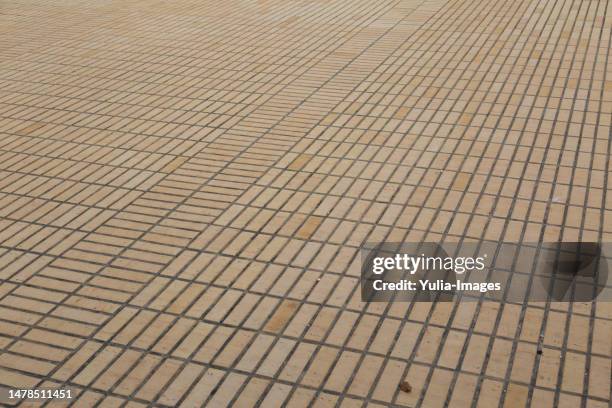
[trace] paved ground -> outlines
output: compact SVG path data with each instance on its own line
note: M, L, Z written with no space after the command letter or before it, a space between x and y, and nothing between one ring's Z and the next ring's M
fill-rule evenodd
M366 241L508 240L536 242L558 240L612 241L612 196L609 191L612 84L609 56L612 26L608 1L534 0L300 0L173 0L66 0L50 1L14 0L0 3L0 385L19 388L70 387L75 407L154 406L354 406L493 407L608 407L610 398L612 307L609 303L439 303L362 304L358 296L359 246ZM410 394L397 389L404 378L413 385Z

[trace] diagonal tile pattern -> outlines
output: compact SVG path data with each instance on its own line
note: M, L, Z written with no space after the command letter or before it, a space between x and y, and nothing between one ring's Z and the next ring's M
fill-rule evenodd
M477 241L535 242L561 240L611 241L612 205L609 187L612 92L609 56L612 26L607 1L535 0L503 1L428 0L174 1L45 1L15 0L0 6L0 383L7 388L68 388L74 392L72 401L45 401L44 406L314 406L608 407L610 399L612 307L605 303L361 303L359 296L360 247L364 242ZM397 389L403 379L411 381L412 393Z

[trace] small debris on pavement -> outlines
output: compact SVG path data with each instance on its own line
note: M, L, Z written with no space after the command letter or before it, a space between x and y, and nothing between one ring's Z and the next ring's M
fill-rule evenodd
M408 381L402 381L399 385L400 390L404 392L408 393L412 391L412 387Z

